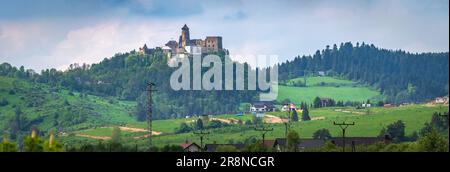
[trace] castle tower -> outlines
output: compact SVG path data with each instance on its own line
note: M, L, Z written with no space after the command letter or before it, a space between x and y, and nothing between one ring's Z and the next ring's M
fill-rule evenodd
M189 45L190 39L189 29L186 24L182 27L182 33L179 40L179 44L180 48L184 48Z

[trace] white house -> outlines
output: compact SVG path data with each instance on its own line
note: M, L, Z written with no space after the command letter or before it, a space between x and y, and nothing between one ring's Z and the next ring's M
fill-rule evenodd
M256 103L252 103L250 107L250 112L274 112L276 109L274 105L273 106L272 102L254 102Z
M297 106L296 108L295 104L289 103L291 104L287 104L283 105L282 109L280 110L284 112L291 110L297 110Z
M363 103L362 106L363 107L367 108L372 106L371 105L370 103Z

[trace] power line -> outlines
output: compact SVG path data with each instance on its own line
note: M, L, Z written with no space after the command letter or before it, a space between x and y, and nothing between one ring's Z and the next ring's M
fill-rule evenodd
M346 142L345 141L345 137L346 129L350 126L356 125L355 124L355 122L349 123L344 123L346 122L339 123L333 122L333 125L335 125L339 126L342 130L342 134L343 148L343 152L345 152L345 146Z
M264 126L260 128L256 127L255 128L254 130L257 131L261 132L262 136L262 143L264 146L265 137L266 133L274 130L273 129L273 128L264 127Z
M202 151L204 147L203 146L203 141L204 137L210 134L210 132L203 132L203 130L200 130L200 132L194 132L196 131L193 132L194 134L199 136L200 138L200 145Z
M288 106L289 110L287 112L288 116L287 114L287 120L288 121L284 122L285 128L285 132L286 146L288 146L288 130L290 129L291 125L291 121L292 117L290 103Z

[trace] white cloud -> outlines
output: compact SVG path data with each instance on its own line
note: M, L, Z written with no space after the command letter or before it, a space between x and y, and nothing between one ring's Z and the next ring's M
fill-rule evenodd
M90 26L71 31L67 35L65 39L56 45L50 56L53 58L62 58L60 66L57 67L60 69L66 69L70 63L85 63L89 64L93 63L97 63L104 58L110 57L119 52L128 52L141 46L146 43L150 47L160 46L163 45L170 35L170 31L167 31L160 23L152 22L141 22L113 21L98 24L94 26Z

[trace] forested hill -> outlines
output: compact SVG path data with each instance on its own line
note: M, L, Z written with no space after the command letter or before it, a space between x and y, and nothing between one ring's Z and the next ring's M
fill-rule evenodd
M98 64L86 65L72 64L67 71L59 71L55 69L46 69L37 74L31 70L27 70L22 67L18 69L6 63L0 65L0 76L14 77L27 80L33 82L47 84L54 87L62 87L67 88L72 91L104 97L116 97L122 100L129 100L133 101L137 100L138 104L135 114L138 120L145 120L146 116L146 103L147 99L146 84L150 82L156 83L156 91L153 98L154 106L154 115L155 119L182 117L186 115L220 114L237 112L241 102L250 102L256 98L256 91L231 91L227 90L211 91L203 91L187 90L174 91L170 86L170 76L176 68L172 68L167 65L167 59L160 48L154 51L143 55L133 51L129 53L120 53L110 58L106 58ZM225 52L216 52L221 58L225 58ZM203 68L204 73L209 68Z
M279 64L279 76L280 80L285 80L316 73L323 71L329 75L333 75L367 83L380 90L380 92L388 97L388 101L395 103L408 102L419 102L439 96L449 95L449 53L426 53L414 54L402 51L395 51L377 48L373 45L363 44L359 45L358 43L354 46L352 43L348 42L331 47L327 46L324 50L318 51L312 56L307 56L297 57L293 60Z

